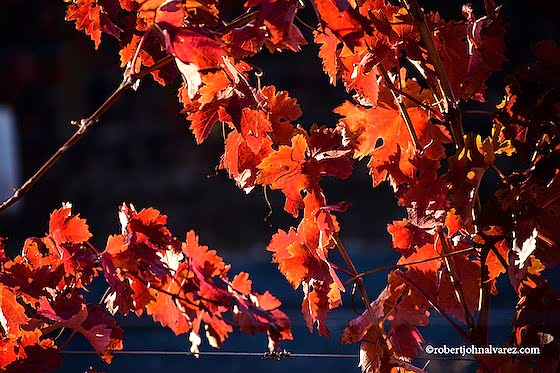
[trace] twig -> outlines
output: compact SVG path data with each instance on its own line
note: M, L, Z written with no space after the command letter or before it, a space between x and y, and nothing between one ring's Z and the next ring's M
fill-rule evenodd
M87 240L85 244L95 253L95 255L99 258L101 254L89 241L88 242Z
M464 138L462 126L460 120L460 112L457 107L457 103L440 56L435 45L428 25L423 12L417 0L402 0L407 10L414 20L417 26L428 55L434 66L435 71L438 77L445 100L447 104L447 110L450 117L450 125L453 138L457 148L459 149L464 147Z
M353 273L349 271L344 268L339 266L336 264L332 262L328 262L330 266L334 267L333 268L338 270L350 276L354 276L349 280L345 282L345 286L346 285L354 281L357 277L352 274Z
M459 333L467 343L471 343L471 338L468 333L463 330L443 309L442 310L434 299L433 299L421 288L411 279L404 273L397 269L394 273L398 276L402 278L406 282L425 298L431 306L447 320Z
M236 28L241 27L246 25L256 18L257 14L258 14L258 10L254 10L254 11L249 12L242 15L236 18L231 22L227 25L217 30L216 32L221 35L225 34L232 30Z
M130 73L133 74L137 73L136 68L137 59L138 59L140 52L142 49L145 43L148 36L156 25L154 22L146 31L145 31L140 40L136 48L136 50L134 55L131 61L129 69L130 69Z
M482 248L480 252L481 280L481 286L479 294L479 302L477 310L477 315L476 336L473 338L478 345L484 346L488 344L488 327L490 304L491 299L490 298L491 283L489 277L489 271L486 262L489 252L488 248Z
M385 86L396 93L403 96L409 100L413 102L424 109L429 111L433 114L439 119L443 121L445 119L440 112L436 110L429 105L420 101L416 98L408 93L400 89L393 84L386 84Z
M462 308L469 333L473 333L475 329L474 320L469 310L465 299L460 281L451 258L446 256L444 259L445 264L451 284L453 286L456 298ZM441 243L444 254L448 254L451 252L448 246L447 239L440 228L438 231L438 236Z
M384 340L383 333L380 327L376 316L371 306L371 303L368 296L364 286L362 278L357 278L355 281L360 292L363 302L372 321L373 327L377 336L380 341ZM357 276L357 271L344 246L337 232L333 236L335 240L338 249L345 262L353 276ZM385 344L384 348L387 349L387 345Z
M363 278L363 277L385 271L404 268L408 266L419 264L439 259L443 259L443 258L466 253L471 252L477 250L474 248L467 248L469 249L460 250L434 257L420 260L407 263L392 265L381 267L361 273L350 279L344 282L343 285L345 286L359 278Z
M79 127L76 131L41 167L38 171L34 174L19 188L14 192L12 196L5 201L0 206L0 212L5 210L23 197L70 148L77 143L111 106L130 88L139 80L140 80L150 73L159 69L174 60L174 56L168 55L151 66L140 72L124 78L119 86L109 97L92 115L85 119L82 119L79 123Z
M495 111L486 110L472 109L468 109L466 110L462 110L463 114L483 115L492 116L496 114Z
M372 325L379 341L384 341L383 332L379 326L379 322L371 306L371 303L364 286L362 278L360 276L354 280L360 292L363 302L372 321ZM350 271L356 278L357 274L357 271L344 246L337 232L333 235L338 249ZM386 343L381 347L390 354L390 361L391 363L417 373L425 373L423 370L409 363L395 357L391 350L390 351Z
M421 155L423 154L423 149L413 126L413 124L405 105L397 94L391 89L392 94L395 102L398 105L399 111L405 123L409 133L417 152ZM395 87L393 83L388 75L387 71L381 63L379 63L378 68L381 73L383 78L387 85Z
M302 24L305 27L311 31L313 31L317 30L317 27L314 27L310 25L297 16L297 14L294 16L295 20L296 20Z
M506 272L508 269L508 264L504 257L502 255L496 248L496 247L492 245L490 248L492 252L496 255L502 266Z
M403 360L397 358L393 356L392 358L391 356L391 362L396 365L403 368L408 372L411 371L411 372L420 373L427 373L424 369L417 367L410 363Z
M507 178L503 172L494 164L491 165L492 168L498 175L502 181L505 181L506 177Z
M61 350L65 347L76 334L77 332L74 330L73 329L71 333L68 337L64 342L62 342L58 348Z

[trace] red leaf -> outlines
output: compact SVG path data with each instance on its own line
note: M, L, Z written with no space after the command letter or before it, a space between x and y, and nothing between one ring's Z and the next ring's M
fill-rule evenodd
M337 37L332 32L330 29L325 27L323 30L318 30L314 31L314 39L315 43L320 44L319 56L322 60L323 65L323 69L328 76L331 84L336 86L336 82L338 77L338 47L340 43Z
M359 367L361 367L362 373L370 373L391 372L394 364L389 362L390 358L386 353L387 350L385 341L380 339L377 333L372 329L369 330L364 337L363 341L360 346L360 350Z
M258 27L253 24L249 24L242 27L234 29L222 37L225 43L225 47L230 51L231 55L243 58L253 55L260 51L266 39L266 30L265 26Z
M4 338L0 339L0 369L6 373L34 372L53 371L60 367L62 360L53 340L47 338L42 340L39 339L42 333L38 328L31 331L22 331L10 338Z
M72 216L71 211L72 205L68 203L63 205L63 207L51 213L49 225L49 234L59 245L66 242L77 243L82 243L87 241L92 237L85 219L81 219L78 214Z
M249 274L244 272L241 272L233 278L232 283L232 287L236 290L244 294L249 294L251 293L252 281L247 278L249 278Z
M25 324L30 320L25 313L25 309L17 300L16 296L12 291L12 290L0 283L0 326L4 335L11 335L9 334L18 335L21 331L21 326Z
M302 304L302 313L309 331L312 332L315 324L320 335L330 336L330 333L326 325L326 320L329 310L336 308L342 305L341 295L337 284L333 283L327 284L316 283L315 285L309 285L308 283L304 283L303 289L305 294Z
M393 223L388 225L388 232L393 236L393 247L397 249L405 258L415 252L416 248L432 241L433 243L433 236L424 230L412 224L407 219L403 219L399 221L393 221Z
M119 39L121 31L109 18L103 6L99 5L97 0L77 0L69 4L66 13L66 21L76 21L76 30L85 30L86 34L89 35L95 44L96 49L100 46L102 32L109 34Z
M118 350L122 350L123 330L117 326L115 321L106 315L106 310L101 306L97 304L87 305L84 298L76 293L71 293L66 296L59 296L55 301L51 307L46 298L42 298L39 310L39 314L55 322L49 329L53 330L64 327L69 328L83 335L90 343L95 350L105 362L110 363L112 359L112 351Z
M267 86L263 88L261 93L267 98L267 107L272 128L276 142L281 145L290 145L294 128L292 122L301 117L302 111L296 99L289 97L288 92L284 91L276 91L276 87L272 86Z
M160 322L163 327L168 327L177 335L185 333L191 330L191 324L185 314L185 308L182 307L171 294L181 294L181 287L175 277L160 287L163 291L152 291L153 295L152 300L146 307L147 312L156 322Z
M302 305L302 312L309 330L313 331L313 327L316 323L320 335L330 335L325 323L329 310L341 306L341 296L340 291L345 289L326 257L327 245L331 245L331 235L339 229L334 217L326 221L324 216L318 219L314 218L316 213L325 214L331 214L319 208L313 208L310 200L316 200L313 193L306 197L306 216L299 226L296 232L292 227L288 233L280 230L272 238L267 250L273 252L273 262L278 264L281 272L295 289L301 284L304 294L304 299Z
M418 351L423 349L419 343L424 343L424 340L417 328L409 323L392 323L388 333L388 339L397 355L405 358L412 359L418 355Z
M188 116L187 119L191 121L190 129L193 133L198 144L202 143L206 139L210 133L214 125L218 120L218 110L219 106L216 102L212 102L199 110Z
M454 316L460 321L465 322L465 315L456 297L455 288L452 284L448 274L445 270L444 262L441 258L440 260L433 260L423 263L409 266L407 274L411 279L437 302L445 311ZM457 280L460 284L467 306L471 313L476 309L478 302L478 295L480 287L480 262L477 260L471 260L468 253L458 255L453 255L450 259L457 275ZM400 258L399 264L407 263L424 259L436 257L442 254L441 243L442 242L438 241L438 249L431 244L428 244L420 248L413 254L407 258ZM454 252L468 247L465 243L459 242L459 245L455 246L448 244ZM445 276L444 274L438 282L438 271L445 271ZM416 321L406 320L413 324L419 325Z
M272 261L279 264L279 269L293 287L297 289L308 273L308 269L312 264L313 257L309 252L307 248L302 245L301 239L295 229L291 228L287 233L281 230L273 236L267 250L274 253Z
M168 53L172 54L185 63L191 63L195 65L200 69L213 68L220 66L223 62L222 57L227 56L226 52L222 49L220 43L206 35L204 29L174 28L169 28L164 24L163 26L166 32L166 44Z
M248 108L244 108L242 112L240 125L241 133L250 149L256 154L258 154L262 146L269 143L268 133L273 131L271 124L262 111Z
M436 46L441 56L449 80L456 98L468 99L473 98L484 102L483 94L486 87L484 83L494 71L498 71L505 60L504 55L505 47L504 36L505 30L502 22L498 19L491 20L485 16L475 21L473 20L467 23L461 23L451 22L439 27L435 37Z
M326 26L342 41L352 48L360 43L359 39L364 33L364 20L358 12L352 8L349 2L345 0L313 0L312 2L318 15L324 26Z
M106 315L105 309L96 303L87 307L88 314L86 319L82 324L83 331L80 331L92 345L94 348L105 362L110 363L113 357L112 352L124 349L123 348L123 330L117 326L115 320Z
M5 243L7 240L6 238L2 237L0 237L0 264L3 263L7 262L9 259L6 255L5 250Z
M221 48L221 44L217 40L213 39L211 35L206 29L197 27L183 27L183 21L188 15L182 5L182 1L167 1L159 7L156 13L155 21L163 31L165 39L166 48L169 53L175 55L178 59L187 64L191 63L195 65L200 69L217 67L224 63L222 58L227 56L226 52Z
M248 193L254 188L256 181L258 171L257 167L272 151L272 143L269 139L263 147L262 143L258 154L253 153L242 135L236 131L232 131L228 136L225 143L225 149L220 162L220 168L227 170L231 178L235 180L238 187L242 188Z
M346 102L334 111L344 116L341 120L341 126L345 135L355 148L354 157L361 158L367 155L372 156L368 165L375 187L390 175L399 183L414 180L416 167L412 161L417 157L417 152L412 143L411 136L398 110L383 106L367 109ZM443 144L448 143L452 140L446 129L440 125L435 125L429 122L427 113L423 109L415 107L408 109L409 114L421 146L426 148L425 157L432 160L438 160L446 155ZM378 142L383 143L378 146Z
M306 44L305 39L297 27L293 24L298 5L297 0L275 1L277 0L248 0L244 7L257 7L260 5L257 16L255 20L255 26L259 27L263 25L268 29L268 35L265 42L270 52L284 49L288 49L294 51L300 51L300 45Z
M295 216L299 214L299 209L303 203L303 198L300 193L310 185L310 177L302 173L303 167L306 157L307 144L303 135L297 135L292 138L292 146L281 145L279 150L272 153L257 166L260 172L257 178L257 183L268 185L273 189L281 189L286 196L285 210Z
M182 249L184 253L191 263L202 271L202 273L209 277L225 275L230 268L230 265L226 265L221 257L218 256L216 250L208 250L208 246L200 246L198 236L196 236L195 232L191 230L192 231L187 232L186 239Z

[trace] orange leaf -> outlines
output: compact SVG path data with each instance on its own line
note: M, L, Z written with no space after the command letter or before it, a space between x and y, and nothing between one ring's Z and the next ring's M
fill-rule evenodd
M307 143L303 135L298 134L292 138L292 145L288 146L284 145L280 146L279 150L272 153L257 166L260 172L257 178L257 183L268 185L273 189L281 189L286 196L285 210L297 217L299 210L303 203L303 199L301 195L301 191L307 188L311 182L309 176L302 173L304 163L306 159L306 155Z

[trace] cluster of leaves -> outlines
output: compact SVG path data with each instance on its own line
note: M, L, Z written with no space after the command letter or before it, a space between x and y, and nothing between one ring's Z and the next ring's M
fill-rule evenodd
M0 370L8 372L42 372L56 369L62 362L60 355L63 348L76 333L83 334L104 362L110 363L113 357L112 352L123 348L123 331L109 314L134 312L139 316L145 312L178 335L190 332L191 352L197 352L204 333L210 345L218 348L235 326L247 333L261 332L268 335L272 351L282 339L292 339L288 317L278 309L280 302L268 292L261 294L254 292L247 273L241 272L230 281L228 277L229 266L214 251L199 245L198 238L193 231L189 231L183 243L171 234L166 227L166 216L154 209L144 209L138 212L131 206L122 205L119 214L122 225L122 234L109 237L105 251L99 253L90 242L92 235L84 219L72 214L70 205L66 204L51 214L48 234L44 237L27 239L21 254L11 261L4 254L4 246L0 247L1 266L0 279L0 324L2 332ZM84 293L101 272L110 286L105 296L97 303L87 302ZM71 332L63 343L57 342L66 329Z
M402 0L402 7L383 0L310 0L319 21L313 37L331 84L342 83L352 98L333 110L342 117L333 127L313 125L308 131L294 122L303 114L295 99L273 86L251 86L253 66L244 60L266 47L270 52L298 51L306 41L294 21L301 3L296 0L248 0L243 6L247 12L228 23L222 18L224 3L214 0L73 0L67 6L67 18L90 35L97 48L103 33L117 38L121 45L121 63L129 77L171 56L176 65L166 64L153 71L154 79L164 85L183 77L178 96L198 144L206 140L216 123L222 123L226 147L219 166L247 193L257 186L281 191L286 199L284 210L301 219L297 227L277 231L267 248L290 284L303 290L302 312L310 330L329 335L325 322L329 311L341 305L341 292L346 289L328 255L335 246L345 257L336 216L349 206L343 202L329 204L319 182L325 176L346 179L352 174L355 160L366 158L374 187L387 181L393 189L399 205L407 210L407 218L388 224L394 247L402 256L388 278L388 286L371 304L362 292L366 312L349 323L342 336L342 343L361 343L360 365L365 372L418 369L406 364L417 356L424 342L418 327L428 326L433 309L445 317L468 343L487 345L490 296L498 294L497 278L506 273L519 298L508 346L540 346L544 351L539 357L477 357L482 368L500 371L539 369L559 365L560 332L550 316L560 310L560 299L543 275L544 268L554 268L560 260L558 248L560 141L557 128L560 113L557 71L560 52L552 41L535 47L536 62L511 75L503 103L499 104L486 134L462 133L462 109L468 100L484 101L485 81L503 65L505 29L493 1L485 0L486 16L477 17L470 5L463 6L463 21L444 21L438 13L422 11L415 0ZM271 295L252 295L245 273L227 281L225 264L211 252L199 247L194 234L188 233L185 244L174 239L165 228L164 218L152 209L138 213L126 207L121 210L124 234L112 237L99 261L113 292L106 300L109 311L147 313L177 333L190 331L194 350L198 344L200 323L204 320L211 345L218 346L232 329L222 314L233 307L233 320L245 331L267 333L273 343L290 337L288 324ZM481 201L477 191L489 171L500 175L488 201ZM80 263L71 265L85 272L72 280L75 288L83 287L100 269ZM349 260L350 282L362 283ZM512 170L503 173L495 163L504 159Z

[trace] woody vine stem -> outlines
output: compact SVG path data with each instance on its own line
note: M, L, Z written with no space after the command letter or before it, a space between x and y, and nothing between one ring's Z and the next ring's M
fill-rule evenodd
M20 187L15 190L12 196L5 201L0 206L0 212L5 210L22 198L61 158L65 153L81 139L85 136L89 129L95 125L107 110L113 106L125 92L133 86L137 82L152 72L160 69L175 59L172 55L168 55L149 67L138 73L126 76L118 87L96 111L90 116L76 123L79 127L75 132L27 181Z

